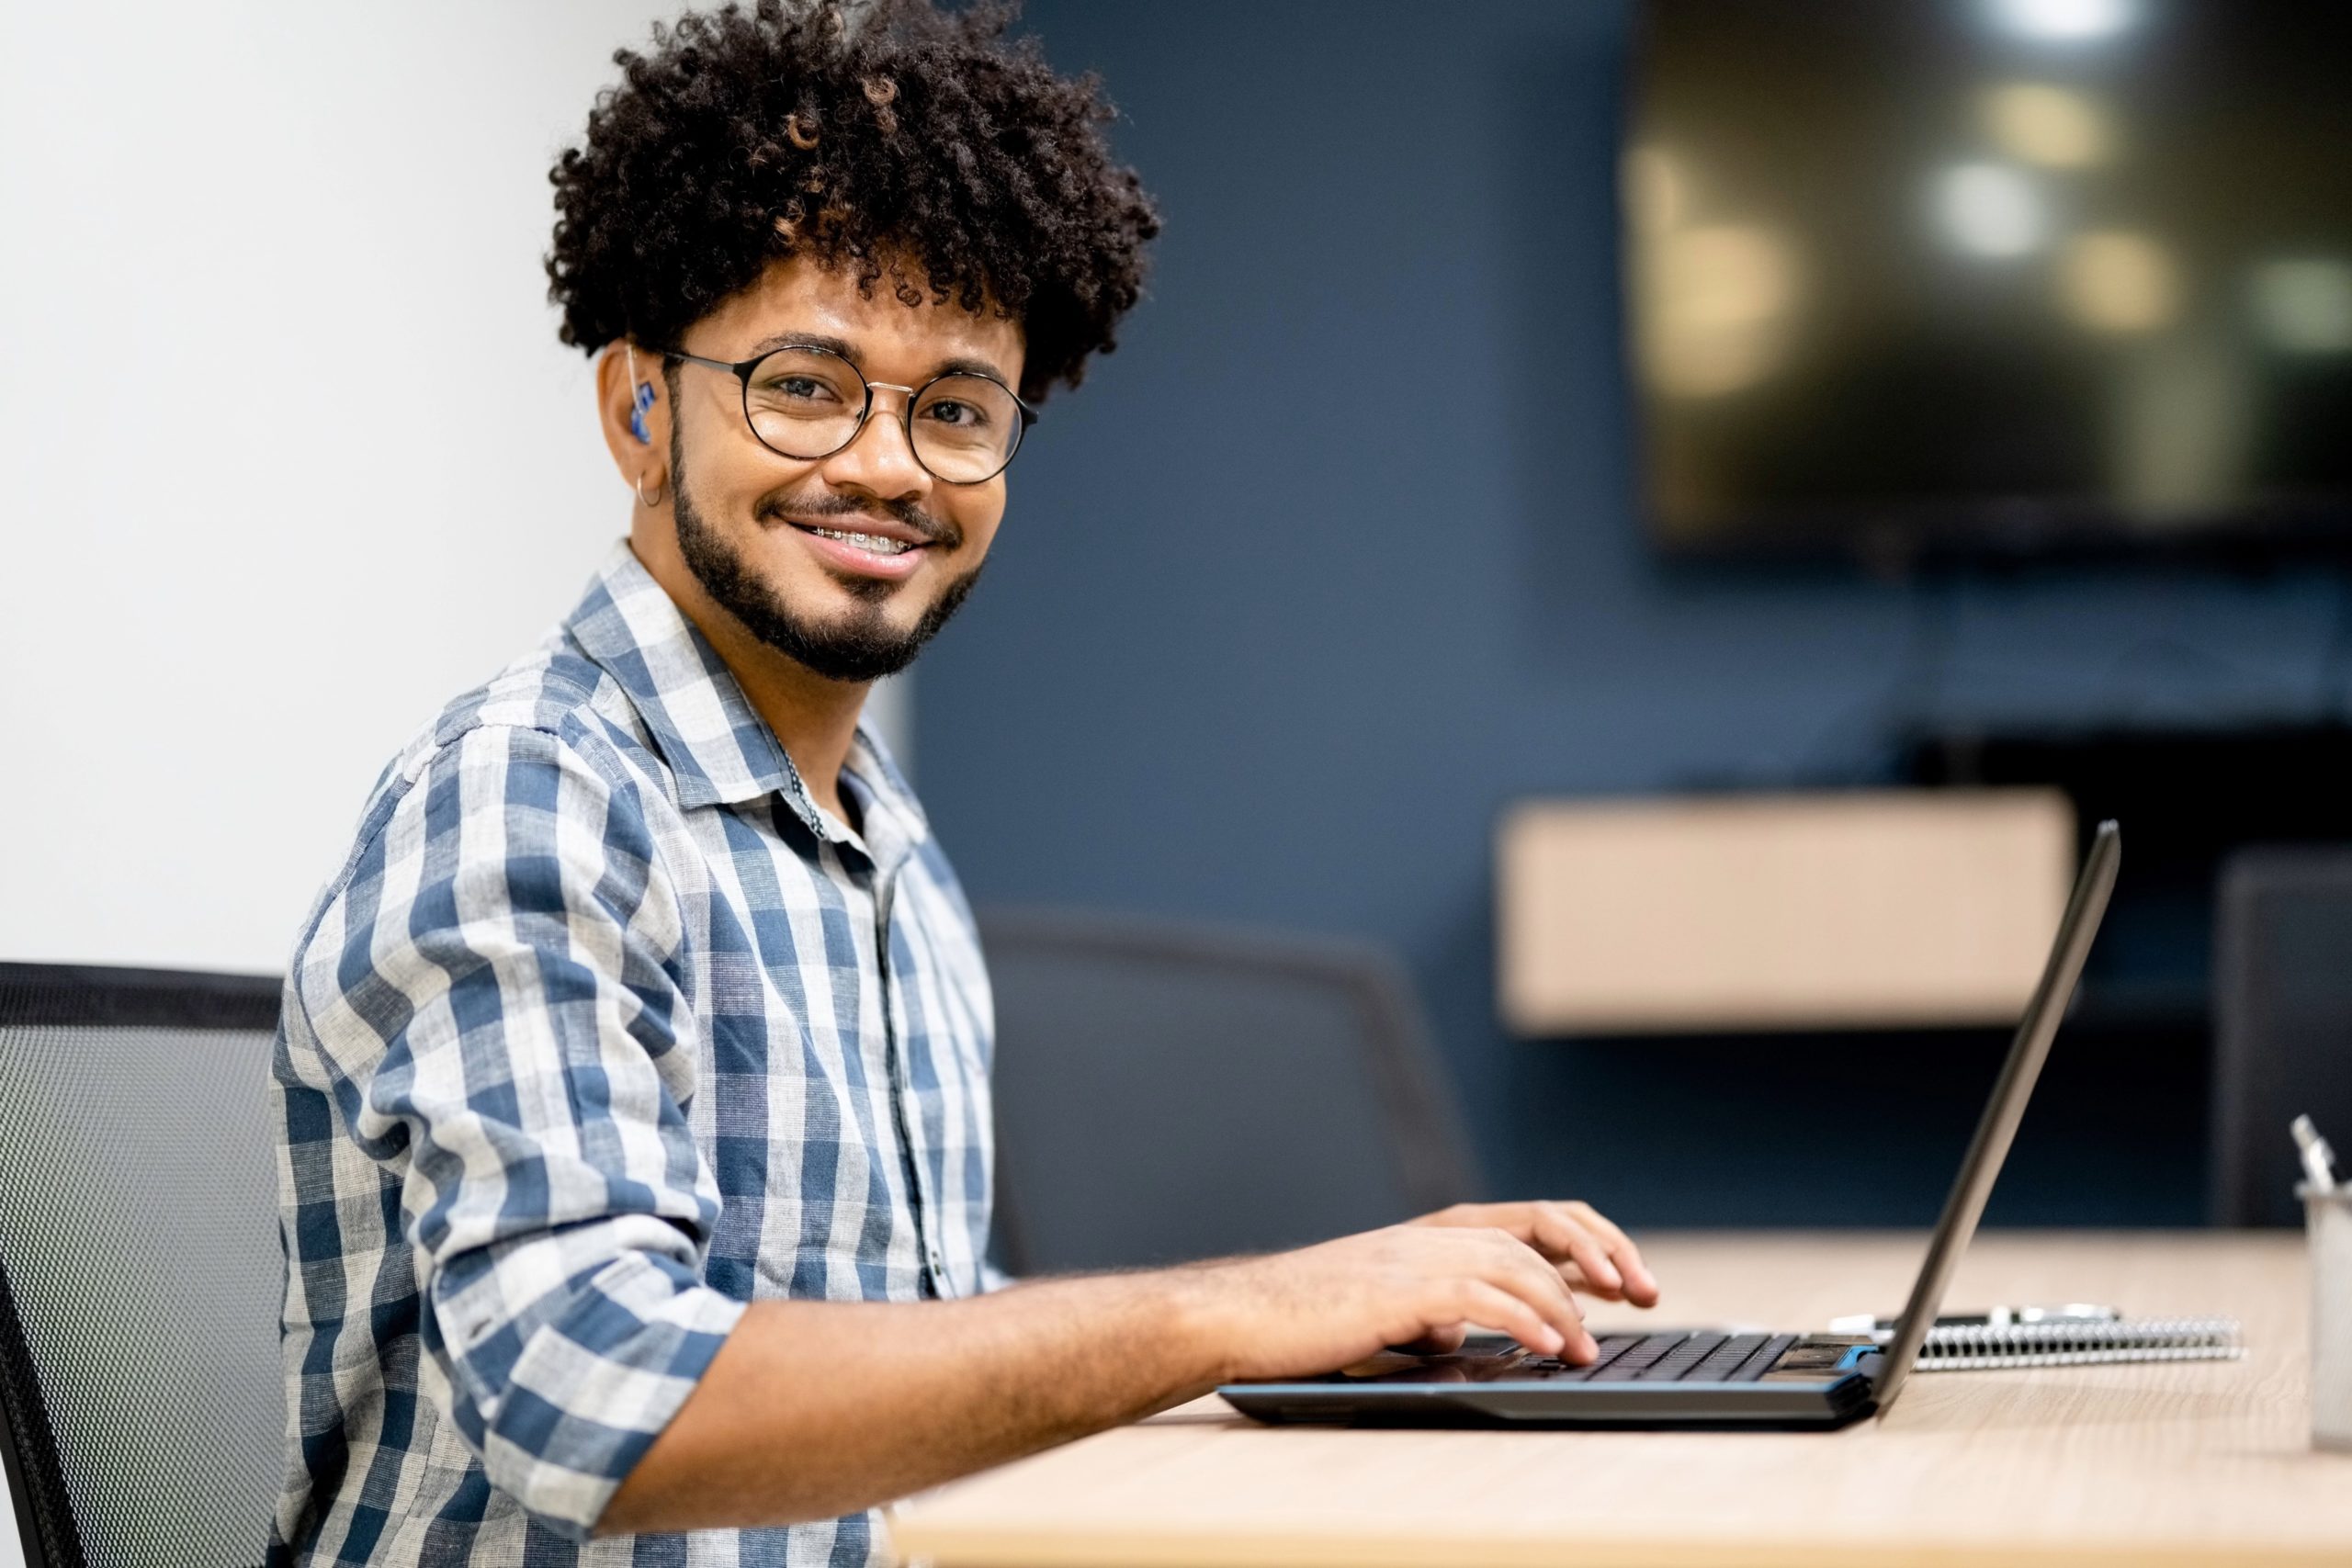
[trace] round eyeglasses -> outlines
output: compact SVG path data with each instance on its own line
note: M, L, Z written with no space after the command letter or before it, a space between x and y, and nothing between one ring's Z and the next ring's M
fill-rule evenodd
M852 445L865 425L877 389L903 394L902 419L910 449L923 468L943 482L967 486L993 479L1008 466L1036 412L1010 389L991 376L962 370L940 375L918 387L867 381L854 364L831 349L811 344L788 344L733 364L674 350L661 350L666 357L730 373L741 381L744 416L754 436L770 450L794 460L811 461L830 457Z

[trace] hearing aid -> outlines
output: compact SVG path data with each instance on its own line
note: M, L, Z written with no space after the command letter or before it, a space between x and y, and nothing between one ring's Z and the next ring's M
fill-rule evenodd
M655 401L655 394L650 382L639 378L639 373L632 347L624 344L630 378L635 385L629 425L632 434L640 444L650 444L651 438L645 416Z

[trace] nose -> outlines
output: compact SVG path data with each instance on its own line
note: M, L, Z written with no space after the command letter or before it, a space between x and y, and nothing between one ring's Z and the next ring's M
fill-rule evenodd
M915 389L896 384L875 382L868 384L874 400L862 428L848 445L825 462L825 478L831 483L861 489L886 500L918 497L931 489L932 477L912 450L908 416ZM880 393L898 393L896 408L886 407Z

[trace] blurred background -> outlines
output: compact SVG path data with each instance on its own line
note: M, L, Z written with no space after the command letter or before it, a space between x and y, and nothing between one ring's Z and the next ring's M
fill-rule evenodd
M2123 819L2127 869L2087 984L1992 1207L1993 1224L2185 1224L2245 1216L2216 1197L2268 1023L2230 1012L2233 976L2268 962L2263 897L2352 839L2352 188L2342 180L2352 39L2328 8L2218 0L1294 0L1149 6L1031 0L1024 17L1059 68L1100 71L1122 112L1111 133L1165 212L1150 295L1079 394L1055 397L1023 455L988 584L886 706L940 833L1009 952L1091 917L1238 943L1272 932L1374 957L1465 1168L1486 1191L1586 1197L1629 1225L1926 1224L1950 1179L2090 822ZM0 394L14 506L0 587L0 956L273 969L377 769L442 699L495 669L564 609L628 513L594 429L586 364L557 344L543 290L548 162L659 6L515 0L355 13L281 3L10 8L0 80L0 308L17 369ZM2329 987L2352 968L2331 883L2286 924L2288 977L2335 1062ZM1204 1156L1245 1106L1302 1129L1340 1112L1242 1059L1200 1089ZM1955 991L1953 912L2025 941ZM999 975L1024 1021L1055 980L1014 963ZM1573 932L1634 934L1608 976Z

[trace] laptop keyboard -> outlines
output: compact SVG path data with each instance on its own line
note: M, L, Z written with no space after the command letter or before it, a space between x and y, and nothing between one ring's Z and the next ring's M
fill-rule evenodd
M1796 1341L1796 1336L1697 1334L1612 1335L1600 1337L1597 1360L1578 1367L1553 1358L1533 1358L1523 1367L1552 1381L1605 1382L1732 1382L1758 1381Z

